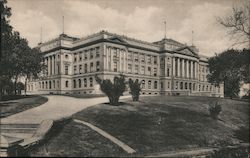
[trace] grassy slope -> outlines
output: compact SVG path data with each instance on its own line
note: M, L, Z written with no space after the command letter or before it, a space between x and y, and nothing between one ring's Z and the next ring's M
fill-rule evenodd
M129 101L124 105L117 107L101 104L84 110L74 115L75 118L87 121L106 131L136 150L138 155L146 155L157 152L168 151L179 149L183 149L200 147L219 146L233 144L240 141L233 137L236 127L244 126L249 129L249 115L248 117L249 108L248 103L238 101L221 99L220 102L222 105L223 111L221 115L221 121L215 121L209 117L207 109L208 108L207 104L215 99L214 98L196 97L171 97L147 97L141 98L141 102L138 103ZM125 154L120 151L112 152L113 147L103 149L103 148L96 146L93 141L97 141L91 132L86 135L79 136L79 140L69 141L72 143L80 143L86 151L76 149L70 152L72 156L77 156L73 152L84 154L91 156L102 156L104 151L109 150L111 151L110 156L120 156ZM96 155L94 151L84 144L89 142L90 144L91 140L82 140L85 136L94 138L91 143L101 151ZM54 137L49 147L52 149L59 144L55 141L63 140L65 141L64 137ZM78 134L79 135L81 131L75 133L74 128L70 128L72 132L68 131L69 127L66 126L62 133L68 132L72 135ZM62 151L68 147L61 146ZM54 149L50 151L56 152Z
M0 103L1 118L5 117L21 112L29 109L32 108L36 107L42 104L43 104L49 100L47 98L42 96L38 96L34 95L34 96L25 97L22 99L14 100Z

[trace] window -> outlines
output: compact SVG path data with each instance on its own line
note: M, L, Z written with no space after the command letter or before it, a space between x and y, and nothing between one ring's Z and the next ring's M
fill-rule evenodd
M84 78L84 87L87 87L87 80L88 79Z
M145 74L145 66L141 66L141 72L139 73L144 74Z
M100 56L99 47L97 47L96 50L96 58L98 58Z
M68 55L66 53L65 58L66 59L68 59Z
M46 89L48 89L48 84L46 80L46 83L45 81Z
M151 72L151 67L148 67L148 73L150 76Z
M150 65L151 63L151 56L149 54L147 57L147 61Z
M142 89L145 89L145 80L142 80L141 85L142 85Z
M165 88L164 87L163 82L161 82L161 89Z
M138 74L139 72L139 66L137 65L135 65L135 74Z
M74 69L74 74L77 74L77 66L75 64Z
M140 59L143 64L145 61L145 57L142 53L140 56Z
M132 60L132 52L128 52L128 60Z
M55 80L53 80L53 88L55 88Z
M84 59L87 60L88 59L87 54L87 50L85 50Z
M78 79L79 88L81 88L81 79Z
M167 86L169 90L170 86L170 82L168 82L168 86Z
M82 65L79 65L79 74L83 73L82 72Z
M193 85L193 92L195 89L195 82Z
M82 53L79 53L79 61L82 61Z
M94 72L93 71L94 65L93 67L93 62L91 62L90 65L90 72Z
M151 89L151 81L149 79L148 84L148 89Z
M170 75L170 70L171 69L167 68L167 77L171 76Z
M115 59L119 58L118 57L117 49L114 49L113 54L113 58Z
M132 73L132 65L130 64L128 64L128 73Z
M93 87L93 78L91 76L90 81L90 87Z
M76 80L73 80L73 88L76 88Z
M42 82L42 89L44 89L44 82Z
M114 62L113 66L114 70L114 72L117 72L117 62Z
M92 59L94 55L93 56L94 53L92 48L90 51L90 59Z
M188 85L189 84L185 83L185 89L188 89Z
M154 89L157 89L158 85L157 87L157 81L155 81L154 84Z
M84 72L87 73L88 71L88 65L86 63L84 66Z
M76 62L77 61L77 57L75 52L74 57L74 62Z
M65 87L68 87L68 81L65 81Z
M96 63L96 70L97 72L100 71L100 62L98 60Z
M182 91L183 87L183 82L180 82L180 88Z
M138 62L138 53L134 53L134 61L137 62Z
M157 68L154 68L154 76L157 76Z
M175 89L178 89L178 84L180 83L176 82Z
M68 75L68 65L65 65L65 75Z
M157 56L154 56L154 64L157 64Z

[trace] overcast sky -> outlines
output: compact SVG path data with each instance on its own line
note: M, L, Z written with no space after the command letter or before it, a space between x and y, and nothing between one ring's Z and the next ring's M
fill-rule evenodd
M166 31L167 38L171 38L191 46L192 40L192 30L194 31L193 40L195 46L199 49L201 54L211 56L231 47L232 43L229 39L224 28L217 23L216 17L224 16L231 12L232 6L243 2L243 0L8 0L8 6L12 8L11 24L15 30L19 31L22 37L24 37L28 40L31 47L36 46L40 41L42 26L42 38L43 42L55 38L62 33L62 16L64 16L65 33L72 36L81 37L95 33L102 30L106 30L113 33L122 34L138 39L151 42L161 40L164 36L164 21L166 20L167 33Z

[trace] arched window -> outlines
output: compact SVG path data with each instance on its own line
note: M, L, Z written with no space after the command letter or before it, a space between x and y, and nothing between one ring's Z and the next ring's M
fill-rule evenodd
M148 89L151 89L151 80L149 80L148 83Z
M41 82L39 82L39 89L41 89Z
M42 82L42 89L44 89L44 82Z
M73 88L76 88L76 80L73 80Z
M167 68L167 77L171 76L170 75L170 70L171 69Z
M93 78L92 77L88 80L90 80L90 87L93 87Z
M192 90L192 83L189 83L189 89Z
M185 89L188 89L188 85L186 81L185 84Z
M55 80L53 80L53 87L55 90Z
M154 89L157 89L158 87L157 85L157 81L155 81L154 84Z
M65 81L65 87L68 87L68 81Z
M49 89L51 89L52 85L51 86L51 81L49 81Z
M142 80L141 85L142 85L142 89L145 89L145 80Z
M79 88L81 88L81 79L78 79Z
M183 82L180 82L180 88L182 91L183 87Z
M193 90L195 90L195 82L193 85Z
M87 87L87 80L88 79L84 78L84 87Z
M48 88L48 82L47 81L45 82L46 88L47 90Z

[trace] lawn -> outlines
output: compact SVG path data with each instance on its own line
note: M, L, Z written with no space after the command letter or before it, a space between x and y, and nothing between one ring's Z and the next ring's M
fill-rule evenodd
M209 117L208 108L207 104L218 98L198 97L168 96L164 97L158 96L152 97L143 97L140 102L133 102L129 100L123 100L124 104L116 107L105 104L100 104L84 110L74 115L73 118L86 121L100 128L114 136L137 151L134 156L142 156L154 153L203 147L215 147L235 144L242 141L237 135L237 131L243 127L247 130L242 132L248 135L249 127L249 102L245 102L226 99L219 99L222 109L220 120L216 121ZM93 131L86 132L88 128L72 121L64 127L59 134L51 139L46 145L49 154L48 156L124 156L129 156L117 146L108 141ZM45 156L41 147L32 152L33 156ZM59 145L66 141L68 145ZM98 144L110 144L103 147ZM63 153L58 151L64 151Z
M28 96L23 96L21 99L20 95L17 100L1 101L0 104L0 111L1 113L0 118L3 118L20 112L36 107L42 104L43 104L49 100L45 97L36 95L30 95Z

